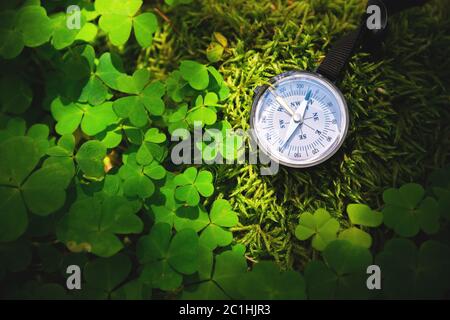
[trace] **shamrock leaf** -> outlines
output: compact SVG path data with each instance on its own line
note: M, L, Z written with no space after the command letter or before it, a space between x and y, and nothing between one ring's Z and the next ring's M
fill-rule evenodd
M123 248L123 244L115 234L125 234L138 233L142 232L143 224L133 208L125 198L118 196L108 196L102 197L98 196L96 197L89 197L77 201L72 205L68 214L63 217L58 226L57 233L58 239L66 244L69 249L74 248L90 252L102 257L109 257L115 254Z
M97 106L91 106L87 104L73 103L66 105L62 103L61 99L57 98L53 102L51 106L52 115L57 120L56 131L61 135L73 133L81 123L81 128L83 132L90 136L93 136L105 130L110 125L118 121L117 117L113 110L111 102L106 102Z
M24 6L19 10L17 19L18 26L16 27L20 30L25 46L32 47L36 47L48 42L51 36L52 30L51 20L47 15L45 8L37 5L27 5L29 6Z
M107 32L112 43L117 46L121 46L127 42L130 36L132 28L134 28L134 32L138 43L143 47L148 47L152 44L153 35L156 31L158 27L158 23L154 14L150 13L144 13L137 16L136 15L142 5L142 0L96 0L95 5L96 10L101 14L99 25L105 32Z
M84 176L89 179L102 179L105 174L104 165L103 161L106 155L107 148L100 142L95 140L91 140L86 142L81 146L76 155L76 160L80 168L84 172Z
M197 90L203 90L207 88L209 83L209 76L207 66L194 61L188 60L183 60L180 65L180 71L182 78L188 82L191 87Z
M169 76L166 81L167 91L170 97L174 102L178 103L182 102L185 97L192 96L197 92L192 88L187 81L183 79L181 72L178 70L174 70Z
M72 173L71 174L71 178L74 175L75 171L74 163L73 158L74 158L75 140L74 136L70 134L66 135L63 135L59 140L56 146L52 147L47 150L47 153L50 157L46 159L43 165L45 167L56 163L62 166L67 168L68 172Z
M234 251L225 251L215 257L215 268L212 263L201 264L207 266L204 272L205 277L202 282L185 288L182 295L182 299L194 300L227 299L233 298L238 300L241 296L237 283L240 279L247 269L247 264L243 255ZM212 254L210 251L206 250L206 260L211 259Z
M372 259L370 252L366 249L360 246L356 246L345 240L336 240L329 243L323 252L324 262L317 260L310 261L306 267L305 271L305 275L307 287L308 297L312 299L363 299L367 297L369 293L366 286L366 268L371 265Z
M383 210L384 222L388 227L393 229L398 234L405 237L410 237L416 235L420 229L429 234L437 233L439 226L439 209L436 200L430 197L424 197L425 190L418 184L411 183L404 185L398 189L391 188L386 190L383 194L383 198L385 205Z
M312 245L316 250L323 251L330 241L331 242L337 238L336 234L340 227L339 223L336 219L332 218L328 212L324 209L317 209L314 214L307 212L303 213L300 218L300 223L296 228L295 233L296 237L300 240L305 240L313 236Z
M370 235L366 232L362 230L355 227L351 227L351 228L346 229L341 232L340 233L338 237L339 239L348 241L354 245L359 245L365 248L370 248L372 244L372 239Z
M77 298L90 299L107 299L112 292L127 278L131 271L132 266L129 258L125 254L119 254L106 258L99 258L89 262L85 266L83 274L86 282L83 286L83 290L80 290L76 296Z
M63 13L58 13L52 16L51 15L52 31L53 29L51 42L55 49L60 50L65 48L73 44L76 40L80 40L84 41L89 42L94 40L97 34L98 30L96 25L87 21L86 11L81 11L80 16L80 28L73 28L71 29L67 27L68 19L70 20L71 14Z
M159 132L159 130L155 128L150 128L144 136L144 140L139 148L137 152L136 157L137 162L143 165L148 165L154 160L161 163L167 155L167 149L163 146L158 144L163 143L166 138L164 134Z
M28 224L27 209L35 214L44 216L54 212L63 206L66 197L65 190L70 180L70 173L63 167L56 164L51 166L44 167L36 170L41 154L35 141L32 137L19 136L12 137L0 143L0 232L0 241L11 241L17 239L25 230Z
M369 206L362 204L349 204L347 207L347 212L351 222L354 224L370 227L378 227L383 222L383 217L382 213L371 210Z
M233 132L230 124L226 121L222 121L219 123L206 129L202 141L196 144L197 148L201 150L203 158L207 163L213 161L220 164L223 159L230 160L234 160L241 154L243 143L243 137ZM211 140L211 143L205 143ZM218 158L220 154L221 159Z
M177 133L178 133L184 132L181 136L182 139L188 138L188 133L189 123L187 119L188 106L185 102L178 107L178 109L169 114L167 118L168 126L168 130L170 134L174 135L174 133L177 129ZM179 134L177 135L180 136Z
M214 63L220 61L224 52L228 45L228 41L227 40L221 33L216 32L213 34L214 38L214 39L210 44L206 50L207 57L210 62Z
M137 254L139 258L140 262L144 264L141 276L142 281L162 290L171 290L181 286L183 275L189 275L195 273L198 268L198 237L195 231L187 229L177 232L172 238L172 232L169 224L159 223L154 225L149 235L141 238L138 243Z
M135 153L131 153L123 158L124 164L119 170L119 175L124 182L123 185L124 194L128 197L137 197L145 199L151 196L156 189L152 180L159 180L164 178L166 174L166 169L154 160L144 164L138 162L137 157Z
M165 92L165 87L161 82L157 81L147 85L149 78L149 72L143 69L135 72L131 78L119 78L119 88L123 91L135 94L135 95L120 98L114 102L114 109L118 116L124 119L129 118L132 124L138 127L144 127L148 122L147 111L152 115L158 116L162 115L165 107L162 98Z
M151 287L145 284L141 281L139 279L135 279L126 283L115 291L111 293L111 298L114 300L150 300L152 295L152 291Z
M233 238L231 232L223 229L223 228L236 226L238 222L238 217L236 213L232 210L231 204L226 200L222 199L214 200L209 217L210 222L206 228L201 232L200 240L204 245L213 250L218 246L226 246L231 244Z
M155 223L166 223L174 227L178 231L185 229L192 229L198 232L205 228L210 222L207 212L199 206L187 206L176 201L174 193L174 186L171 186L167 183L159 190L164 199L162 205L151 204L151 210L154 215Z
M254 267L251 272L246 272L243 276L239 278L238 286L241 293L245 299L256 300L302 300L306 299L306 287L304 279L300 273L293 271L289 271L281 272L276 264L271 261L262 261L254 265Z
M8 10L5 11L0 14L0 18L2 22L0 36L0 56L7 59L13 58L20 54L25 46L30 47L37 47L49 41L52 33L52 25L51 20L47 15L46 9L38 4L40 3L32 3L27 5L23 5L18 11Z
M174 183L178 186L175 191L175 198L186 203L191 206L195 206L199 203L200 199L200 195L207 197L211 196L214 191L214 187L212 183L213 179L212 175L209 171L203 170L198 173L196 167L190 167L181 174L175 177Z
M189 110L187 120L192 124L200 123L202 126L207 125L211 125L215 123L217 119L216 111L214 107L218 105L218 98L216 94L212 92L208 92L204 99L200 94L197 98L195 102L195 107Z
M443 298L450 288L450 279L448 271L450 268L450 247L432 240L422 243L418 251L416 247L410 240L404 239L392 239L386 243L384 250L377 256L376 263L381 267L383 278L383 290L387 298L400 299L436 299Z

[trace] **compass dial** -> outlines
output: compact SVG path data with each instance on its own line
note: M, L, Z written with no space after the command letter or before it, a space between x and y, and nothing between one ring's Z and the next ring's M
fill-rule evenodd
M339 148L343 142L348 128L348 112L346 103L340 91L330 82L318 74L294 71L279 75L271 80L271 85L263 87L256 93L251 116L251 126L253 130L253 135L261 149L274 160L284 165L292 167L308 167L316 165L331 157Z

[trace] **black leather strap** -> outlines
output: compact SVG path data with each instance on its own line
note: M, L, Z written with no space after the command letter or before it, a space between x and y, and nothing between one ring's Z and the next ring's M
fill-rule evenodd
M369 30L367 27L367 23L368 13L364 14L357 29L345 35L334 44L323 61L317 69L316 72L324 76L333 82L337 81L340 75L345 68L349 60L356 50L365 42L371 45L365 47L369 49L373 46L375 42L381 42L386 32L387 24L387 17L414 6L422 5L429 0L369 0L367 6L372 5L378 5L382 11L382 19L383 21L381 30Z

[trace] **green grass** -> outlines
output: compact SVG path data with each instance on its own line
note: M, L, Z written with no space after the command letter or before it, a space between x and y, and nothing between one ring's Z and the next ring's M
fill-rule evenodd
M350 129L344 146L332 159L317 167L309 169L290 169L282 167L277 176L260 176L258 167L252 165L230 166L216 166L216 186L223 196L230 199L240 216L240 226L233 229L236 241L249 247L249 259L273 258L284 268L302 265L311 258L314 250L294 238L293 232L300 213L324 206L345 225L349 224L344 212L347 204L354 202L365 203L376 209L381 206L381 196L384 189L412 181L423 183L433 169L448 163L449 144L450 60L450 10L445 1L436 0L424 7L414 9L390 19L390 31L379 61L365 54L360 54L353 58L340 86L348 102L351 118ZM253 89L278 73L294 69L314 70L323 58L333 41L346 32L355 28L364 7L364 1L329 0L277 1L203 0L184 7L176 7L160 14L167 17L162 32L156 35L153 47L145 52L129 49L135 55L139 66L148 66L155 76L163 79L183 57L206 62L205 50L211 41L213 32L220 32L228 39L229 45L222 61L217 63L232 92L224 113L225 117L235 128L248 129ZM375 239L375 246L381 245Z

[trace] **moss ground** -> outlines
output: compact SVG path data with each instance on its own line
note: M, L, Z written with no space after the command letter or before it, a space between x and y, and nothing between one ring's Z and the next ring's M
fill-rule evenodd
M230 199L240 215L240 226L234 229L235 241L248 246L250 259L273 258L284 268L301 266L310 259L313 252L309 246L295 239L293 232L300 213L324 207L341 220L342 225L348 224L345 212L346 204L354 202L366 203L373 208L380 208L382 191L388 187L411 181L426 183L425 179L432 170L448 162L450 139L449 113L450 95L450 9L445 0L433 0L425 7L413 9L391 19L390 32L378 60L362 53L353 58L340 86L348 102L351 116L351 126L344 146L331 160L315 168L304 170L281 169L277 176L261 176L257 167L250 165L216 166L216 186L223 196ZM170 11L158 10L164 21L163 30L156 37L154 46L144 53L130 47L130 55L137 57L137 65L148 66L157 77L165 77L176 65L179 60L185 58L207 62L205 50L211 41L213 32L221 32L228 40L228 47L222 61L216 64L224 75L232 93L222 114L235 128L248 129L253 89L278 73L293 69L314 70L323 58L332 41L355 27L364 8L364 0L336 0L274 1L202 0L185 7L175 7ZM383 230L379 230L380 235L374 234L375 247L381 245Z

